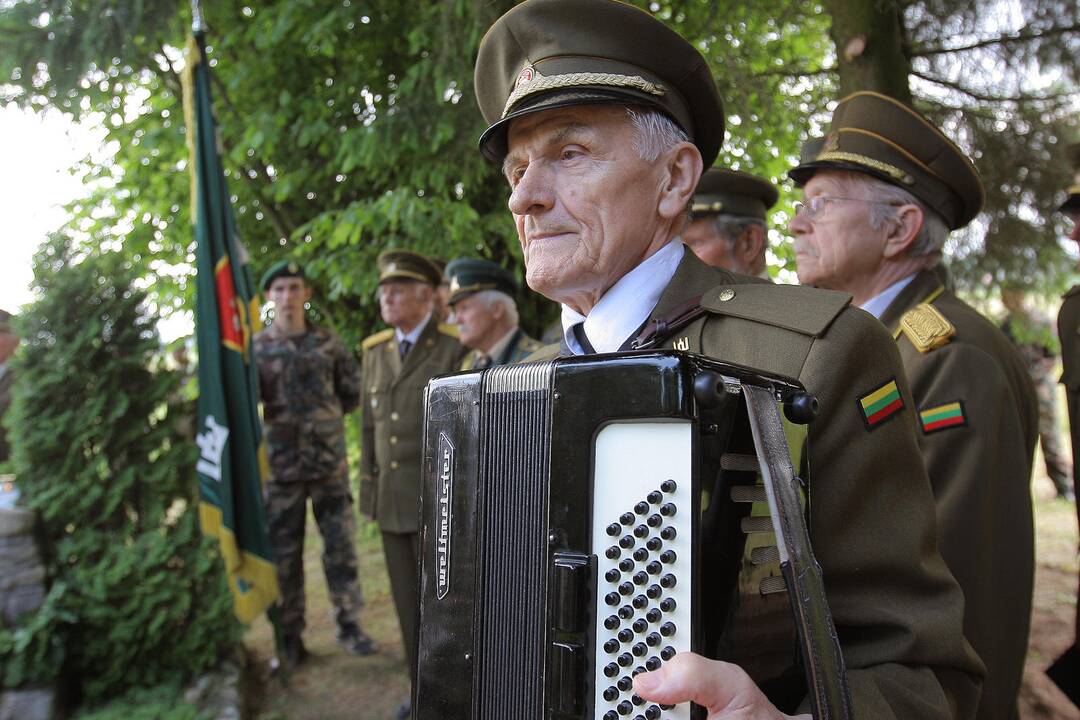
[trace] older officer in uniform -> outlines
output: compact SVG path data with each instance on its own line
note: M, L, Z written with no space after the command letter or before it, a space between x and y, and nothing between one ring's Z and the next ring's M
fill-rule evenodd
M1065 294L1058 316L1058 332L1061 343L1063 370L1061 381L1065 386L1074 464L1074 488L1079 488L1076 471L1080 464L1080 381L1080 285L1075 285ZM1080 705L1080 602L1078 603L1074 643L1047 672L1076 705ZM1058 209L1072 223L1069 239L1080 244L1080 143L1070 145L1067 152L1075 173L1073 185L1068 188L1066 201ZM1080 520L1080 503L1077 504L1078 518Z
M948 232L967 225L983 206L983 188L974 167L962 152L926 119L906 105L876 93L859 92L840 100L822 146L789 174L803 189L804 202L790 224L801 283L851 293L856 304L879 319L895 338L914 397L922 453L935 495L941 553L966 594L964 633L986 665L987 677L976 718L1015 718L1030 623L1034 566L1034 539L1030 483L1038 417L1035 392L1023 361L1004 333L945 288L937 268Z
M962 637L962 595L936 548L932 496L918 450L911 399L895 345L878 321L852 307L846 294L763 283L704 265L678 239L703 168L716 157L723 135L721 102L706 62L694 47L648 13L612 0L528 0L496 21L480 45L475 75L478 103L489 126L480 140L482 153L503 167L531 288L563 304L564 353L607 352L630 346L635 336L656 346L676 347L796 378L820 399L821 413L808 429L810 530L848 670L856 718L949 718L970 713L976 702L982 667ZM724 643L726 664L687 654L633 680L638 695L656 702L700 701L718 716L774 718L806 710L805 688L793 645L772 622L783 617L746 612L737 622L705 614L706 630L719 624L746 642ZM788 609L784 591L763 597L756 587L739 598L745 609Z
M508 270L490 261L477 258L459 258L450 262L446 270L450 292L448 301L454 315L454 321L458 328L460 342L471 350L462 363L461 370L478 369L520 362L541 347L541 343L521 330L514 296L518 288L516 280Z
M418 542L420 499L421 448L424 386L432 376L457 371L464 353L453 326L441 324L434 314L434 294L443 277L437 265L424 256L407 250L390 250L379 255L379 301L382 318L390 327L362 341L362 448L360 481L361 511L379 523L395 607L402 630L405 653L411 675L415 675L416 623L418 612ZM403 705L398 716L408 717L408 705Z
M254 340L272 476L266 488L270 537L278 570L281 591L280 616L283 643L278 661L289 669L305 659L307 654L300 636L304 628L303 548L308 497L324 543L323 566L338 627L337 642L353 655L369 655L375 646L359 627L358 616L362 603L357 574L355 515L349 487L343 416L357 407L360 393L358 369L354 357L333 332L306 322L305 305L312 296L301 266L293 262L281 262L270 268L262 279L262 289L274 306L272 326L257 334Z
M684 242L705 264L747 275L767 277L765 255L767 244L766 213L778 200L778 190L765 179L740 171L721 168L711 168L704 173L695 193L692 208L693 220L681 235Z

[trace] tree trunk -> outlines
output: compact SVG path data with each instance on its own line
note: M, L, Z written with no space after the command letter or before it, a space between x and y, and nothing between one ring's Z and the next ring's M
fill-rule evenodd
M909 84L910 60L903 51L903 20L901 8L893 0L825 0L825 6L832 19L830 35L836 47L841 96L862 90L874 91L900 100L908 104L912 101Z

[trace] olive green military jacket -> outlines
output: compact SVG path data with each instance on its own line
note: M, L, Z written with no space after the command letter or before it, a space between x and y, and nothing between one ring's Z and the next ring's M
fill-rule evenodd
M1028 370L1012 343L996 326L945 289L937 273L923 270L904 288L880 318L896 339L916 405L920 444L936 501L940 550L966 596L964 632L987 667L987 676L976 718L1015 718L1029 631L1034 573L1034 534L1030 483L1038 423L1037 399Z
M505 348L497 358L493 358L489 366L498 366L519 363L541 348L542 344L518 328ZM484 356L479 350L473 350L466 355L461 365L461 370L470 370L476 368Z
M809 426L804 458L808 461L809 529L845 660L856 718L889 719L970 718L977 703L983 667L962 636L963 596L937 549L933 498L919 452L911 398L895 344L874 317L849 305L849 295L796 286L775 285L704 265L689 249L649 319L664 318L697 296L708 314L668 336L660 347L682 349L797 379L820 400L820 414ZM780 676L759 673L754 653L777 654L769 640L780 636L771 625L778 613L768 612L768 620L750 618L737 633L748 640L736 655L724 657L742 665L783 712L809 712L801 671L794 665L795 647L784 647L790 668ZM789 614L786 594L771 596ZM558 348L548 348L534 357L558 355ZM706 626L727 619L707 616L703 615Z
M1080 284L1069 289L1065 294L1058 315L1058 333L1061 344L1063 371L1061 382L1065 385L1071 440L1074 459L1080 459ZM1074 488L1080 489L1079 474L1080 460L1073 460ZM1078 602L1076 630L1077 643L1080 643L1080 604ZM1080 514L1080 502L1076 507Z
M456 327L438 323L434 318L429 320L414 346L402 361L393 329L384 330L363 341L361 367L363 420L360 483L360 510L379 522L383 532L412 533L419 531L423 406L423 394L426 383L434 376L454 372L459 368L465 349L458 341Z

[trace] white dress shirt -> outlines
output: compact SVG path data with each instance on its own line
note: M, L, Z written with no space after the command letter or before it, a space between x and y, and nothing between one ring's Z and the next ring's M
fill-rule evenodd
M898 295L914 278L916 274L912 274L898 281L860 306L864 310L879 320L884 312Z
M571 329L583 321L585 333L596 352L603 353L617 351L632 333L636 333L650 314L675 273L684 255L685 247L680 239L676 238L649 257L615 283L602 297L586 317L566 305L562 305L562 323L566 345L576 355L585 354Z
M411 343L410 348L414 347L424 329L433 315L430 311L421 323L420 323L408 333L403 333L400 329L395 327L395 339L399 347L403 340L407 340Z

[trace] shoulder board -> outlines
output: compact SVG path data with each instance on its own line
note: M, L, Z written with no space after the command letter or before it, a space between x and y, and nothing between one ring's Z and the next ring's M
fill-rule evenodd
M702 296L701 306L710 313L740 318L786 329L812 336L820 336L837 316L850 304L851 296L845 293L793 285L777 285L769 283L747 283L732 285L721 285L713 287Z
M391 328L387 328L366 338L361 343L362 350L368 350L375 346L394 338L394 330Z
M1070 297L1080 292L1080 284L1073 286L1066 291L1063 295L1063 297Z
M455 325L443 323L439 323L437 330L443 334L457 339L459 336L459 332L457 326Z
M935 307L927 303L922 303L905 313L901 318L899 324L899 329L920 353L925 353L948 344L956 332L955 327Z

